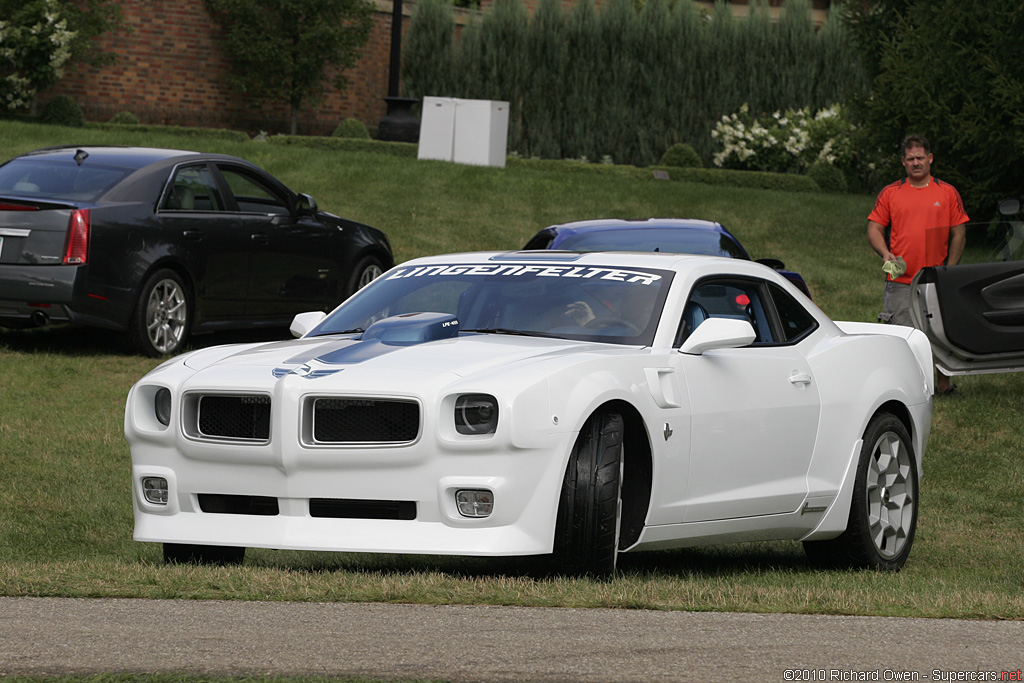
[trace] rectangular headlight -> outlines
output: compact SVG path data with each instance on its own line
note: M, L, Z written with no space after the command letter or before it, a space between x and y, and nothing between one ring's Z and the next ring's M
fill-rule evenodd
M496 429L498 418L498 407L497 400L492 396L484 394L466 394L456 398L454 416L456 429L460 434L471 435L480 435L493 434Z

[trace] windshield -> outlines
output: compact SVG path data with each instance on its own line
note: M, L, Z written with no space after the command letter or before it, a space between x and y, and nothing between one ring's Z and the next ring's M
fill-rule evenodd
M4 194L45 199L91 202L133 171L133 169L92 164L79 165L69 160L54 161L19 157L0 167L0 194Z
M719 256L744 259L749 258L740 246L726 235L710 229L670 228L642 227L638 228L587 230L570 236L554 245L555 249L578 251L630 251L680 253Z
M551 337L635 345L651 345L672 276L672 272L591 265L541 265L492 263L400 266L376 280L347 301L312 331L312 335L362 332L379 319L416 312L450 313L457 317L461 331Z

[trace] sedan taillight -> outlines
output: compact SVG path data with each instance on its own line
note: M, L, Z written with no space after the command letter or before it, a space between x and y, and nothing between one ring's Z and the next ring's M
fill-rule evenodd
M86 264L88 260L88 248L90 225L89 209L82 209L73 211L70 217L67 232L63 261L64 265L79 265Z

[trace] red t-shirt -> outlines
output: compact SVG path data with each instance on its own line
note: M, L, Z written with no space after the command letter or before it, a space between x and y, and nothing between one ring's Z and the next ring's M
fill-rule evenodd
M902 256L907 266L906 272L894 280L909 284L916 273L923 267L941 265L947 257L948 249L949 228L968 222L969 218L964 210L962 200L955 187L932 177L930 183L922 188L916 188L906 179L888 185L879 193L875 206L868 219L883 226L891 227L889 250L897 256Z

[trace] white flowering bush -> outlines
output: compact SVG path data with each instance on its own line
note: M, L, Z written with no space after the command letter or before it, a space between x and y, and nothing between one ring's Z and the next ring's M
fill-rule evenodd
M26 3L12 15L0 21L0 109L11 111L27 108L32 102L37 92L52 86L63 76L63 68L71 55L71 42L76 33L68 29L67 21L60 16L60 6L57 0L33 0Z
M718 147L711 160L716 167L744 170L804 173L814 162L821 161L840 168L853 162L854 150L851 135L853 128L840 104L812 113L804 109L776 112L761 119L752 115L745 103L737 113L723 116L711 133Z

